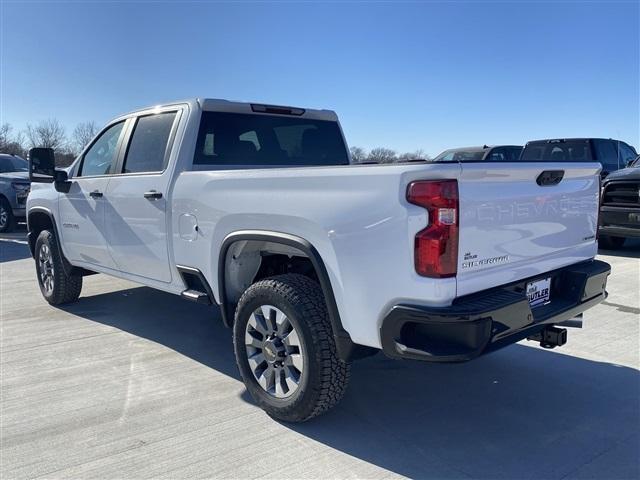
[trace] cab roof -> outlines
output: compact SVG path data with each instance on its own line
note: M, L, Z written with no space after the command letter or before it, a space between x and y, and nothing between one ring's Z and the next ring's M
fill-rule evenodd
M337 121L338 117L334 111L323 109L313 109L254 102L239 102L222 99L208 98L192 98L179 101L163 103L142 108L129 112L122 116L133 115L140 112L182 104L189 104L195 108L198 107L204 111L212 111L234 113L259 114L267 114L293 116L298 116L311 119L330 121Z

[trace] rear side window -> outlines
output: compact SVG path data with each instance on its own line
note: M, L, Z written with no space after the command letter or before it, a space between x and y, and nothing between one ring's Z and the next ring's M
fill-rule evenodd
M139 117L134 128L124 162L123 173L160 172L164 170L168 157L168 153L167 148L176 116L176 112L166 112L157 114Z
M337 122L306 119L301 117L255 114L246 114L219 112L203 112L193 165L258 167L347 165L349 161L345 145Z
M520 157L520 161L541 162L587 162L592 161L591 149L588 140L569 140L557 142L530 143L525 146Z

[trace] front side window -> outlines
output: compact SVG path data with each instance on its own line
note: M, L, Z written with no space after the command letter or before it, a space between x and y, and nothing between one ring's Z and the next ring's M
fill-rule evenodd
M618 150L620 161L621 168L622 167L626 166L630 161L634 160L637 155L633 149L628 145L623 142L618 142Z
M160 172L164 170L168 158L167 149L174 121L177 113L175 111L143 116L138 118L131 137L124 162L123 173Z
M347 165L349 161L346 148L337 122L316 120L292 116L214 112L203 112L193 165L258 167Z
M111 173L111 166L115 163L117 155L120 136L125 122L123 121L113 125L103 132L84 155L78 176L93 176L106 175Z
M598 160L603 166L606 171L611 171L619 169L618 162L618 155L616 147L613 141L609 140L594 140L595 144L596 150L598 156Z

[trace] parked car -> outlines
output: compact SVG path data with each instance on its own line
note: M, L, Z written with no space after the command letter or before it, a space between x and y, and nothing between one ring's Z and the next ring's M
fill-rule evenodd
M28 163L20 157L14 155L4 154L0 154L0 233L10 232L13 229L17 221L24 221L26 202L30 187L28 168Z
M638 155L635 148L622 141L610 139L586 138L574 138L570 139L559 139L539 140L527 142L521 154L521 160L530 162L545 161L578 162L598 161L602 166L601 177L603 178L610 173L619 169L624 168Z
M564 323L605 299L609 264L595 260L599 186L598 167L563 163L563 183L539 165L516 162L455 165L432 163L377 165L350 165L348 149L334 111L209 100L193 100L132 112L109 123L68 170L57 170L51 149L31 149L30 164L33 187L28 200L28 239L42 296L53 305L76 301L81 293L83 275L98 271L179 295L187 300L220 306L223 323L232 328L236 362L249 393L269 415L284 421L305 421L338 403L347 386L351 361L382 350L392 358L448 363L469 360L527 337L549 348L566 343Z
M523 147L514 145L507 145L491 146L486 145L479 147L473 147L457 148L446 150L433 159L434 162L476 162L480 161L491 162L513 162L518 161L520 155Z
M606 178L603 183L600 216L599 242L601 247L609 249L621 248L627 238L640 238L640 155L635 160L630 163L629 167L610 174Z

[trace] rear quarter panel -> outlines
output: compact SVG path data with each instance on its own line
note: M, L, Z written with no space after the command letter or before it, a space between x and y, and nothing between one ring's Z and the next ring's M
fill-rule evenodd
M406 299L418 299L426 305L448 305L456 295L456 279L431 279L418 276L415 272L413 255L414 235L426 225L426 211L405 202L406 186L410 181L421 178L455 178L460 170L458 165L434 166L376 165L370 166L319 167L196 172L184 172L177 179L173 193L172 210L174 256L177 263L202 270L219 300L217 280L219 250L224 239L233 232L250 229L286 233L304 238L316 248L322 257L331 282L343 325L356 343L380 348L379 325L389 307ZM199 234L194 237L180 231L180 218L186 214L195 216Z

